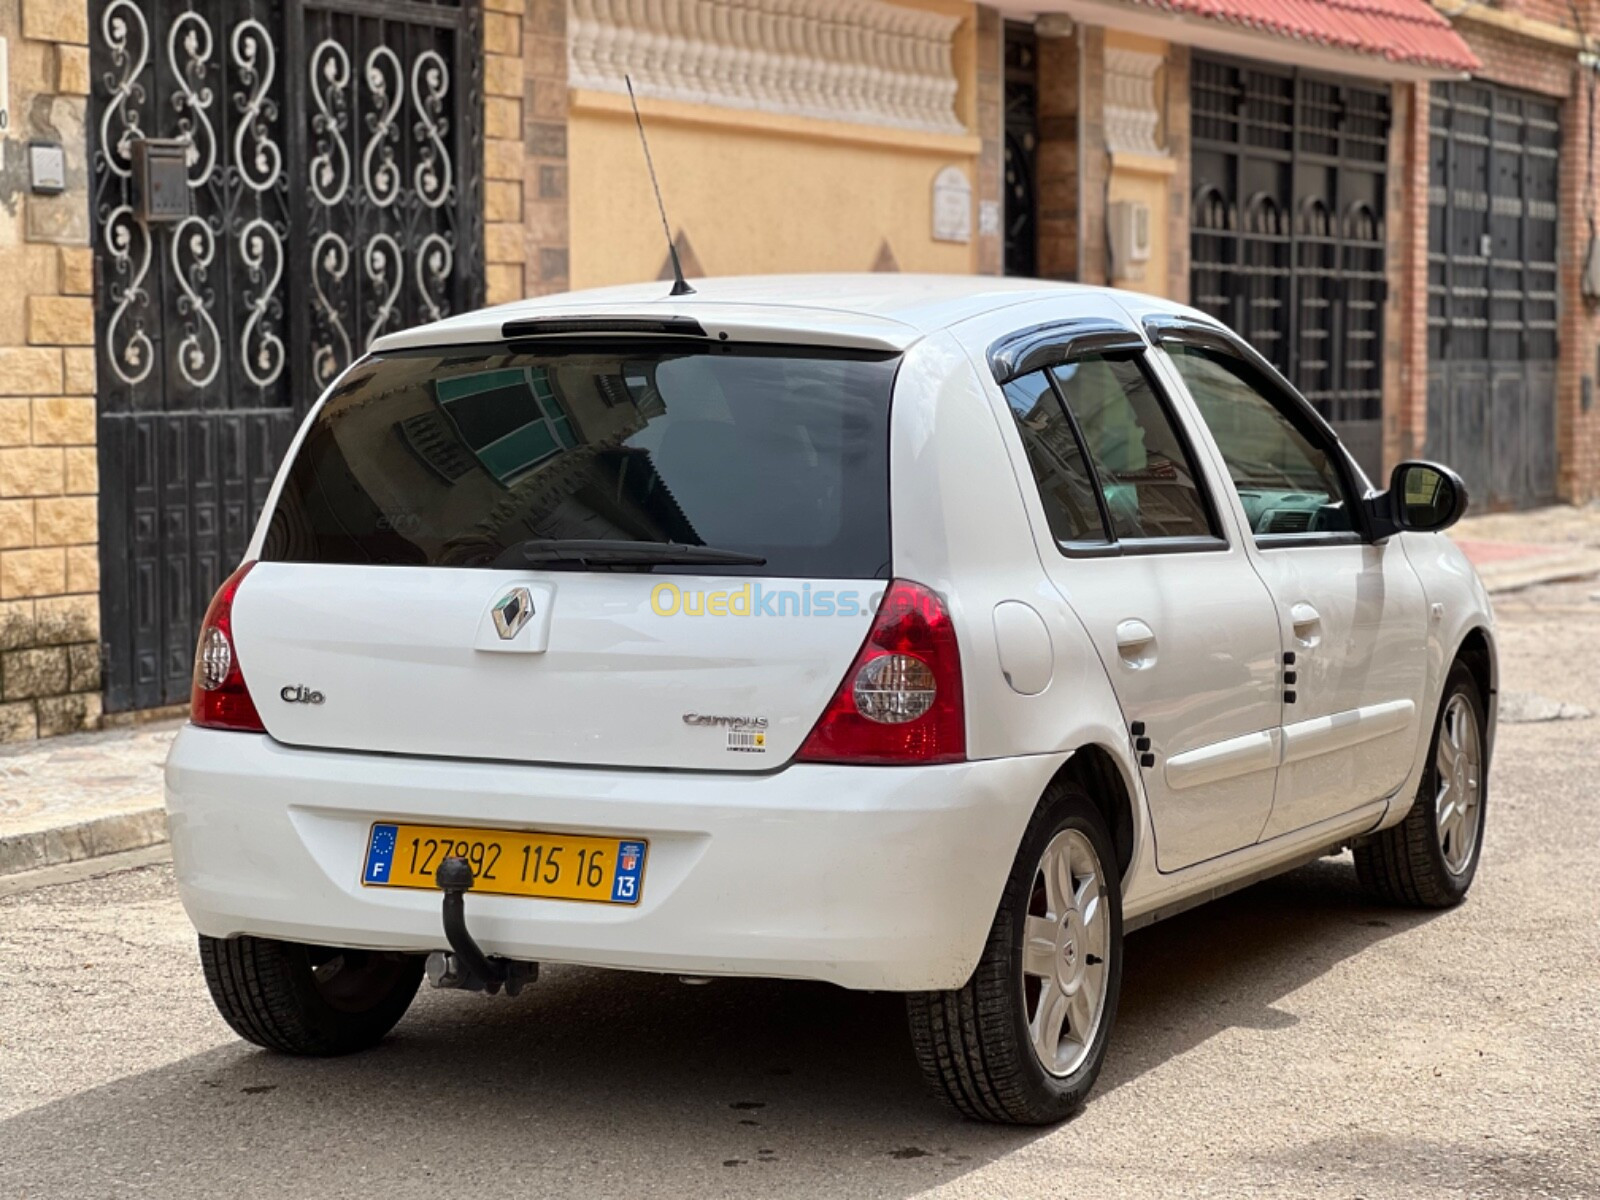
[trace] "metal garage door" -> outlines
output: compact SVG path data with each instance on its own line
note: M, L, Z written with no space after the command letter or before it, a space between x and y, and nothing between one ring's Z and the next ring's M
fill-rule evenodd
M1429 339L1427 454L1459 469L1475 499L1496 507L1525 506L1555 499L1557 478L1556 425L1558 161L1560 134L1557 102L1476 81L1434 84L1430 108Z
M1383 314L1387 291L1385 268L1385 178L1390 111L1388 90L1259 63L1196 56L1192 68L1193 195L1191 217L1191 303L1230 324L1271 361L1333 423L1359 462L1376 478L1382 467Z
M212 591L241 556L296 423L327 382L381 333L472 306L482 288L478 0L92 0L92 94L103 635L107 648L105 707L112 711L186 701L197 629ZM134 178L138 144L156 138L182 141L189 216L142 218Z

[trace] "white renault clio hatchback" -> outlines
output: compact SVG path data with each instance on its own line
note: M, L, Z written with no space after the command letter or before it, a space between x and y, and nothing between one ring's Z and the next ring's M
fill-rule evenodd
M426 973L437 986L517 992L547 961L673 973L801 978L907 993L914 1050L935 1090L968 1117L1053 1122L1082 1103L1100 1068L1117 1007L1125 931L1346 846L1381 902L1443 907L1463 898L1479 858L1497 690L1492 614L1480 580L1441 530L1461 515L1467 496L1449 470L1408 462L1377 492L1312 407L1231 332L1196 311L1122 292L985 278L817 277L710 280L685 297L652 285L523 302L384 338L327 390L286 456L244 563L216 594L200 636L191 722L176 739L165 773L175 865L215 1004L243 1038L288 1054L332 1055L374 1044L400 1019Z

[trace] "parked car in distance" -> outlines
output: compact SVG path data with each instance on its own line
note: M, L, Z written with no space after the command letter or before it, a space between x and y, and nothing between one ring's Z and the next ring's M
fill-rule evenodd
M555 297L474 313L381 339L314 406L278 475L243 564L216 594L199 641L191 721L176 738L165 772L174 861L213 999L241 1037L286 1054L335 1055L375 1044L400 1020L426 972L437 986L519 991L545 962L709 976L788 977L906 993L914 1049L934 1090L969 1118L1053 1123L1082 1105L1099 1071L1117 1011L1126 931L1347 846L1362 882L1380 903L1443 907L1463 899L1480 861L1497 686L1493 615L1483 586L1443 530L1467 505L1462 482L1445 467L1408 461L1377 491L1315 410L1233 333L1199 312L1130 293L1029 281L873 275L711 280L684 297L650 285Z

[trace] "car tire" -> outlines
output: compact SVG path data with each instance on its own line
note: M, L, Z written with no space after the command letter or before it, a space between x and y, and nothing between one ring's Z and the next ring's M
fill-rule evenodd
M1123 962L1120 871L1105 820L1087 792L1075 781L1057 781L1048 789L1031 818L1007 881L979 962L965 986L952 990L914 994L907 998L910 1027L916 1057L933 1092L967 1118L994 1123L1046 1125L1068 1118L1084 1104L1102 1065L1118 1002ZM1071 887L1047 880L1046 873L1065 860ZM1065 1003L1058 1035L1049 1033L1049 1016ZM1046 1066L1047 1049L1036 1050L1037 1043L1054 1049L1054 1064ZM1073 894L1070 916L1062 896Z
M1371 897L1390 905L1437 909L1458 905L1470 888L1480 860L1486 811L1488 747L1485 707L1476 681L1465 665L1458 662L1450 670L1437 715L1427 763L1415 801L1404 820L1354 848L1354 859L1359 880Z
M295 1056L337 1056L368 1048L381 1040L403 1016L419 988L425 960L416 955L319 947L246 936L219 940L201 935L198 943L207 985L220 1015L241 1038L267 1049Z

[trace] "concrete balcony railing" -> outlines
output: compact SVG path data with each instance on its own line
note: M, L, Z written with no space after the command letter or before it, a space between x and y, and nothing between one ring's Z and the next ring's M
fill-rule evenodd
M568 34L569 81L572 88L622 92L629 74L640 96L936 133L963 133L965 128L955 111L957 82L952 63L952 40L959 23L958 17L898 7L875 0L571 0Z

